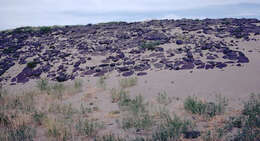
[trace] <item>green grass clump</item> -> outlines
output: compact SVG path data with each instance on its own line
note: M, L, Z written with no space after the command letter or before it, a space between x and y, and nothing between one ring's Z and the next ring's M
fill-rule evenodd
M132 87L136 85L137 85L137 79L138 81L137 77L132 77L128 78L125 78L120 80L119 83L121 88L127 88Z
M104 81L108 78L106 76L102 76L98 79L97 83L100 88L105 89L106 89L106 82Z
M123 105L125 110L128 112L127 116L122 119L122 128L125 129L134 128L132 127L139 129L147 129L147 128L152 126L153 124L153 118L149 113L149 112L146 107L147 104L145 103L144 102L143 98L140 94L133 99L128 99L127 104L125 105Z
M217 95L216 100L216 102L203 102L196 97L195 96L191 97L192 96L187 97L184 102L184 106L185 110L186 110L192 113L193 114L198 114L206 116L213 117L216 115L219 115L224 113L227 105L228 105L228 101L225 97L221 97L221 95Z
M44 27L40 27L39 30L41 33L46 33L50 32L52 28L48 26L42 26Z
M140 48L150 50L154 50L156 47L157 46L161 44L159 41L156 41L152 42L145 42L141 44Z
M88 136L91 137L95 135L96 135L97 131L102 128L103 128L103 125L102 124L97 122L98 121L91 121L87 119L80 119L77 123L75 129L76 127L77 132L82 135L84 136Z
M180 139L182 133L188 131L189 128L192 128L192 123L190 121L186 120L182 120L176 116L173 118L169 116L166 116L164 121L158 126L157 130L153 133L152 138L152 140L157 141L176 141Z
M171 103L172 101L172 99L168 97L168 96L166 92L160 92L159 94L158 92L157 101L159 104L167 105Z
M82 86L82 80L80 79L76 79L74 82L74 88L78 90L81 90Z
M185 110L186 110L192 113L193 114L202 114L204 113L206 108L206 104L201 101L196 98L198 97L192 97L190 96L186 98L184 102L184 106Z
M0 140L3 141L33 141L33 137L34 138L36 133L35 129L29 126L25 125L23 125L13 128L9 128L1 129L0 134Z
M126 139L120 137L110 133L111 134L104 135L100 137L97 137L93 140L96 141L126 141Z
M41 91L48 91L50 88L48 79L41 79L37 81L37 88Z

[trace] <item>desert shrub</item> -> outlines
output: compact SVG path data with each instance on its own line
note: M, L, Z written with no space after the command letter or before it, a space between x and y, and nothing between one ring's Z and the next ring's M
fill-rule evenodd
M156 47L157 46L161 44L159 41L156 41L152 42L145 42L141 44L140 48L150 50L154 50Z
M9 48L4 48L3 50L3 54L7 54L14 53L17 49L14 47L7 47Z
M129 78L125 78L120 80L119 83L121 88L128 88L136 85L137 83L137 77L131 77Z
M171 98L169 98L166 92L160 92L159 94L158 92L157 101L160 105L161 104L167 105L171 103L172 102Z
M44 125L47 130L47 135L52 138L55 138L57 140L69 140L71 137L72 136L68 129L65 125L64 121L59 120L55 119L52 119L46 118L44 122Z
M105 89L106 89L106 82L104 81L108 78L106 76L103 76L99 77L99 78L97 83L100 88Z
M100 137L95 137L94 141L126 141L126 139L120 137L110 133L111 134L104 135Z
M36 123L36 124L41 125L42 125L44 119L46 115L44 114L46 113L36 111L32 114L34 115L32 116L34 120Z
M118 90L114 88L112 88L110 92L111 93L112 103L117 103L117 102L121 103L118 105L125 105L124 103L128 101L129 97L128 96L128 92L123 89Z
M223 134L225 135L230 132L235 128L237 129L237 133L234 134L231 138L231 140L238 141L258 141L260 138L260 129L259 131L260 125L260 100L260 94L257 95L253 94L252 94L249 99L248 101L244 102L244 106L241 114L235 117L230 117L222 129L223 130Z
M63 84L61 83L54 83L52 87L52 91L53 91L55 96L59 99L62 100L63 94L63 93L65 90L65 88Z
M28 62L27 65L28 68L35 68L36 67L38 63L34 61L30 61L32 62Z
M122 128L125 129L133 128L140 129L146 129L154 125L153 122L154 122L152 116L147 113L143 113L138 115L133 116L133 115L125 117L122 120Z
M186 110L194 114L202 114L204 113L206 108L206 104L201 101L197 99L197 97L192 96L194 97L192 97L190 96L186 98L184 102L184 106L185 110Z
M13 30L13 33L19 34L24 33L29 33L34 31L33 27L27 26L25 27L20 27Z
M19 126L15 128L8 128L1 131L0 132L3 132L4 134L0 136L0 139L4 141L6 140L7 141L33 141L33 139L35 136L36 131L33 128L26 125L22 125L20 126Z
M143 98L140 94L133 99L129 99L127 100L127 104L124 105L125 110L128 112L127 116L122 119L122 128L124 129L128 129L133 127L139 129L145 129L152 126L153 124L153 118L149 113L149 112L146 108L146 104L144 103Z
M253 93L248 101L244 103L244 108L242 112L242 114L246 116L247 118L247 124L252 127L255 127L260 128L260 94L256 95L254 94Z
M74 88L80 90L81 90L82 86L82 80L80 79L76 79L74 82Z
M46 91L50 89L49 82L47 79L41 79L37 81L37 88L41 91Z
M97 122L98 121L93 121L86 119L79 119L79 120L75 126L77 127L75 127L77 131L80 135L88 136L92 136L96 135L96 134L99 129L103 128L103 125L102 124Z
M47 26L42 26L44 27L40 27L39 30L41 33L46 33L50 32L52 28Z
M224 113L227 105L228 105L228 100L224 97L220 96L222 95L217 95L216 98L216 102L201 102L203 101L196 99L198 98L194 96L192 97L190 96L185 99L184 102L184 106L185 110L186 110L194 114L198 114L206 116L212 117L216 115L219 115Z
M156 130L153 134L152 136L152 140L159 141L167 141L171 140L175 141L180 139L182 133L188 131L189 128L192 128L192 123L190 121L186 120L182 120L178 117L176 115L173 119L171 116L166 116L164 121L158 126Z
M10 125L11 123L11 121L10 121L8 116L3 112L1 110L0 115L0 126L2 126L6 127Z

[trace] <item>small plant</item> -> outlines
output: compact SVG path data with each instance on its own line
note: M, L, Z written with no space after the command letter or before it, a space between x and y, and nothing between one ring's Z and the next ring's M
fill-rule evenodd
M29 62L27 63L27 67L32 69L36 67L38 63L34 61Z
M142 43L140 47L143 49L152 50L154 50L156 47L157 46L161 44L159 41L154 41L156 42L148 42Z
M82 86L82 80L80 79L76 79L74 82L74 88L78 90L81 90Z
M198 98L194 96L192 97L190 96L186 98L184 102L184 106L185 110L186 110L194 114L203 114L205 112L206 108L206 104L201 101L197 99Z
M128 104L130 97L129 99L128 92L123 89L121 89L118 91L117 89L113 88L112 88L110 92L111 92L112 103L117 103L118 101L120 106L127 105L127 102Z
M133 77L129 78L125 78L120 80L119 83L122 89L123 88L128 88L136 85L137 83L137 77Z
M37 88L41 91L46 91L50 89L49 82L47 79L39 79L41 80L37 81Z
M182 133L187 131L190 128L192 128L192 125L190 121L186 120L182 120L176 116L173 118L169 116L166 116L164 121L159 125L157 129L153 134L152 136L152 140L161 141L166 141L171 140L176 141L180 139Z
M2 126L6 127L10 125L11 123L11 121L10 121L8 116L5 114L1 112L0 113L0 126Z
M77 123L75 129L76 127L77 132L82 135L86 136L90 136L91 137L93 136L98 132L96 131L103 127L102 124L99 123L95 121L91 121L87 119L84 120L80 119Z
M110 134L105 135L101 137L97 137L93 140L96 141L125 141L127 140L119 137L120 136L115 136L115 135L110 133Z
M99 82L97 82L99 87L103 89L106 89L106 85L105 80L108 78L105 76L101 76L98 81Z
M198 114L206 116L213 117L213 116L223 114L225 111L226 106L228 105L228 101L225 97L221 97L221 95L217 95L216 98L217 98L216 102L201 102L203 101L196 99L198 98L194 96L192 97L190 96L186 98L184 102L184 106L185 110L186 110L194 114Z
M166 92L160 92L159 94L158 92L157 101L160 105L161 104L167 105L171 103L172 102L171 98L168 97Z
M52 28L47 26L42 26L44 27L40 27L39 30L41 33L46 33L50 32Z
M53 90L55 95L56 95L58 99L62 100L63 93L65 90L65 88L63 84L61 83L56 83L52 86L52 90Z
M56 139L57 140L66 140L66 139L68 136L68 132L64 125L64 124L59 121L47 118L46 120L45 118L45 126L47 129L47 134L48 136Z
M21 125L21 126L14 128L10 128L6 130L5 129L5 134L4 136L6 137L0 137L0 139L3 138L5 139L3 140L14 141L32 141L34 137L36 132L35 131L33 128L25 125Z
M251 94L251 95L250 99L246 102L244 104L244 108L242 112L243 115L247 116L248 120L247 124L249 124L249 126L254 127L260 128L260 94L256 95L255 94Z
M45 114L42 112L35 111L33 115L33 118L35 122L39 125L42 125L43 121L45 117Z

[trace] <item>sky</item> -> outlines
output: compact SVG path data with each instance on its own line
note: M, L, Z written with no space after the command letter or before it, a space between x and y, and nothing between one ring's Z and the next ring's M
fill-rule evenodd
M3 30L15 28L23 26L38 26L61 25L83 25L91 23L96 23L114 21L127 21L125 22L139 21L155 19L179 19L186 18L193 19L216 18L255 18L260 19L260 0L0 0L0 30Z

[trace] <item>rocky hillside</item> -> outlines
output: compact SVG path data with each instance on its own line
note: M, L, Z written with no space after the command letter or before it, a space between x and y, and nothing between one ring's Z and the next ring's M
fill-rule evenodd
M174 71L190 70L195 69L225 69L225 67L239 67L250 61L243 51L232 47L241 41L257 40L257 37L260 33L260 21L256 19L220 19L190 20L155 20L144 22L136 22L132 23L120 22L103 23L92 25L93 24L75 26L53 27L24 27L0 32L0 82L3 84L9 84L14 85L18 83L24 83L32 79L44 77L61 82L81 76L89 75L94 76L101 76L109 72L114 71L123 76L128 76L135 75L139 76L146 75L149 70L159 70L166 69Z

